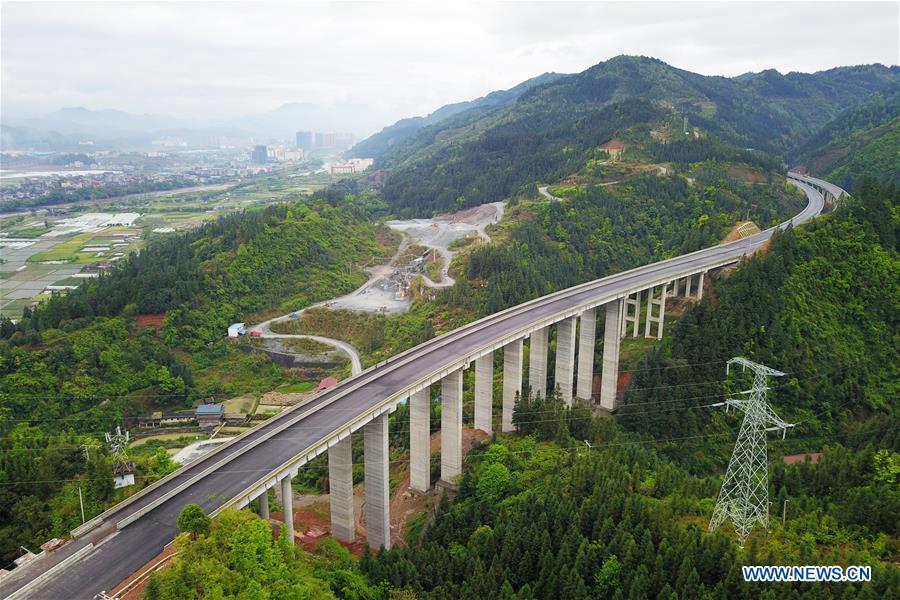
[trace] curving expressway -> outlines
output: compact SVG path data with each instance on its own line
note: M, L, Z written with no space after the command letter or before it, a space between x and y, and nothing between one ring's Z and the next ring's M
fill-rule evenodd
M667 286L688 280L710 270L737 262L767 242L777 228L802 223L818 215L825 207L825 192L837 197L844 191L822 181L789 173L790 180L807 194L808 206L790 221L747 238L623 272L545 296L495 314L428 341L327 390L305 405L291 408L140 492L73 532L74 540L0 580L0 597L47 598L92 598L102 590L109 590L150 561L177 535L176 519L185 503L196 502L212 515L227 506L246 506L251 499L289 479L308 460L339 445L349 446L348 433L362 428L366 435L366 478L370 479L370 439L379 440L373 425L383 423L384 474L387 470L386 415L401 401L414 398L433 383L442 382L445 396L453 394L454 385L461 391L461 370L490 361L478 361L503 349L507 367L503 371L511 392L521 388L521 341L555 324L571 322L573 335L575 318L582 318L582 331L597 307L616 307L616 321L625 321L629 301L639 307L641 292L661 289L664 304ZM447 464L447 474L458 473L461 466L461 447L443 447L442 458L457 453L457 464ZM367 515L377 512L368 492L379 486L367 484ZM504 393L504 431L513 410ZM461 397L456 423L448 420L442 427L461 428ZM479 416L478 393L476 389L476 426L485 413ZM490 429L490 395L487 396L487 425ZM614 337L617 341L624 331L620 323ZM618 365L618 342L613 359ZM573 371L564 373L572 384ZM635 336L639 317L634 315ZM476 388L481 373L476 370ZM443 435L451 444L453 435Z

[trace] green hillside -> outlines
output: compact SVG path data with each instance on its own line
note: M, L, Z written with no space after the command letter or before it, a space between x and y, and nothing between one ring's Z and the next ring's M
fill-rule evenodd
M19 545L34 547L79 525L78 487L83 486L86 513L91 516L124 497L124 491L114 492L102 432L123 423L123 418L151 411L190 407L198 399L270 391L285 381L285 374L271 361L243 353L223 338L227 325L261 310L277 308L281 314L352 290L366 279L362 270L346 268L391 255L393 239L363 216L318 201L275 206L231 215L184 234L149 244L140 254L130 255L121 268L26 312L18 324L0 319L0 559L6 565L18 552ZM172 466L151 454L137 459L141 473L138 489L164 474ZM167 313L160 332L137 326L136 313ZM96 447L86 462L82 443Z
M828 124L797 152L795 161L810 172L824 177L852 192L866 175L879 180L900 182L900 90L900 85L894 85L867 98L858 106L844 112Z
M771 248L716 284L714 294L686 313L672 330L672 342L653 351L635 373L631 389L625 396L617 419L629 429L658 438L676 430L681 435L728 434L736 425L734 417L703 407L711 398L733 390L722 386L724 361L739 354L789 373L786 377L772 381L771 402L785 420L799 424L785 442L792 451L818 451L822 444L833 439L848 442L858 435L889 441L888 447L896 447L896 400L900 391L900 365L895 361L900 309L900 259L899 255L900 223L896 202L896 188L866 184L848 205L795 231L789 230L772 242ZM698 466L725 459L710 452L710 448L684 447L674 444L668 449L674 456L692 459Z
M496 91L475 100L446 105L423 117L412 117L403 119L358 143L348 152L348 156L357 157L381 158L388 150L395 146L401 147L404 142L422 129L448 119L460 113L464 113L455 119L456 123L472 122L488 114L495 109L511 104L523 93L535 86L556 80L563 75L553 73L547 73L525 81L507 90Z
M514 194L524 185L538 181L554 181L577 170L595 155L598 147L614 137L630 138L634 151L656 139L669 139L680 134L686 116L690 133L705 137L711 135L737 148L753 148L769 153L781 154L806 141L833 117L872 93L898 81L899 70L878 65L839 68L810 75L795 73L783 75L771 70L732 78L703 76L678 69L652 58L620 56L577 74L563 76L524 92L515 103L472 120L461 113L421 130L383 154L377 164L389 173L384 185L384 197L398 213L422 215L499 200Z
M633 371L634 377L616 419L594 416L586 404L566 408L558 394L545 399L519 398L513 419L518 434L491 437L469 454L454 500L443 499L426 527L389 551L363 555L360 568L373 582L426 598L795 598L828 599L892 597L900 581L895 565L900 533L900 465L896 407L898 372L894 358L897 334L900 223L896 214L895 189L865 185L856 198L836 214L779 237L768 250L715 284L713 293L683 315L672 334ZM768 531L757 529L742 550L729 527L705 534L740 418L710 405L745 383L736 373L726 389L723 363L737 352L790 372L784 381L772 382L772 403L783 417L799 425L782 441L769 442L771 512ZM780 583L777 588L743 581L741 565L871 565L872 583ZM785 453L823 452L819 463L782 464Z

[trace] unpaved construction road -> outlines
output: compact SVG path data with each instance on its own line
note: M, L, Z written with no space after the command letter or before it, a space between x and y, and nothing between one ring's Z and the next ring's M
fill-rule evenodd
M379 312L394 313L405 312L412 302L407 298L399 297L387 278L395 271L397 260L410 245L419 245L436 250L443 258L441 282L435 282L425 275L421 275L426 285L435 288L449 287L455 282L449 275L450 262L457 253L448 248L453 241L475 234L489 243L490 239L485 230L488 225L500 222L506 205L502 202L495 202L447 215L443 215L429 219L420 219L389 221L386 225L403 234L403 239L397 251L388 263L367 268L370 278L361 286L349 294L318 303L299 311L297 316L286 315L267 320L249 328L247 332L258 332L260 338L276 338L309 339L329 345L343 352L351 359L353 375L362 371L359 353L353 346L344 341L320 336L297 334L281 334L272 332L271 323L303 318L303 312L311 307L374 313Z

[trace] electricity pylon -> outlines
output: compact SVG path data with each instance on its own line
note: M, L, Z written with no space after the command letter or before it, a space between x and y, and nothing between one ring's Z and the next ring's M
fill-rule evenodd
M128 459L127 449L130 439L130 435L128 431L122 432L121 427L117 426L114 434L108 433L105 434L106 441L110 448L113 463L112 468L116 488L128 486L134 484L135 463Z
M754 524L758 523L768 529L768 510L767 444L766 431L782 430L784 436L787 428L795 426L782 420L768 405L766 400L767 380L769 376L779 377L786 374L740 357L728 360L728 371L733 363L754 371L753 388L744 392L746 399L728 399L719 405L732 406L744 411L745 415L709 526L709 532L713 531L727 519L731 520L738 535L739 545L743 548L746 539Z

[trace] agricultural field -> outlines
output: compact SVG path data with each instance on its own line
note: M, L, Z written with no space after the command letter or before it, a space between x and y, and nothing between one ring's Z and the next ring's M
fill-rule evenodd
M142 247L149 241L191 229L222 215L289 199L298 199L327 185L332 177L321 173L275 172L222 189L164 193L123 197L73 205L64 209L40 210L0 217L0 315L14 319L21 317L23 309L54 293L64 293Z

